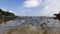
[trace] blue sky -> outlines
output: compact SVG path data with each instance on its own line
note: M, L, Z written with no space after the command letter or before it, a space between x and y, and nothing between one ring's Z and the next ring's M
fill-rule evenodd
M58 13L60 11L60 7L59 3L60 5L60 0L0 0L0 8L4 10L12 12L16 14L16 15L23 16L53 16L54 13Z
M18 7L21 6L24 0L0 0L0 8L7 9L5 10L10 10L15 12L18 13Z

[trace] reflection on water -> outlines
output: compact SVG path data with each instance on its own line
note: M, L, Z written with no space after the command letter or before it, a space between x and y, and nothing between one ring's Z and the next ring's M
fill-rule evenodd
M0 30L4 30L2 29L7 30L13 28L20 28L25 27L29 27L32 28L28 30L35 29L35 30L38 29L45 29L52 30L56 30L60 29L60 22L57 20L53 19L53 17L22 17L20 18L21 17L17 18L17 19L6 22L6 24L4 24L4 23L0 25ZM34 29L33 27L34 25ZM30 27L30 25L31 25L31 26Z

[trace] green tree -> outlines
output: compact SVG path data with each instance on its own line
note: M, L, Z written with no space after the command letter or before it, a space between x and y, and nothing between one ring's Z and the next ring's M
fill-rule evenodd
M11 13L7 12L6 11L5 16L10 16L10 14Z

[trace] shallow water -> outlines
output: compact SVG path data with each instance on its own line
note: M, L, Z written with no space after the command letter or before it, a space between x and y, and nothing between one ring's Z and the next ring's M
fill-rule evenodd
M54 18L52 17L24 17L20 18L21 17L17 18L17 19L6 22L6 24L2 23L0 26L0 30L4 31L4 32L9 30L10 29L16 28L29 27L29 25L34 26L38 29L43 29L54 30L55 31L56 30L60 30L60 24L59 20L52 19Z

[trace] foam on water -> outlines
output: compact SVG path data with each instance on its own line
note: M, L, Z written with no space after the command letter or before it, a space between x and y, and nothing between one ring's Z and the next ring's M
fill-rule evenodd
M25 26L26 24L26 26L30 25L34 26L33 25L39 28L40 27L41 27L49 29L60 29L60 22L57 20L56 20L51 17L24 17L20 18L17 18L17 19L6 22L6 24L4 24L4 23L0 25L0 28L9 28L19 26Z

